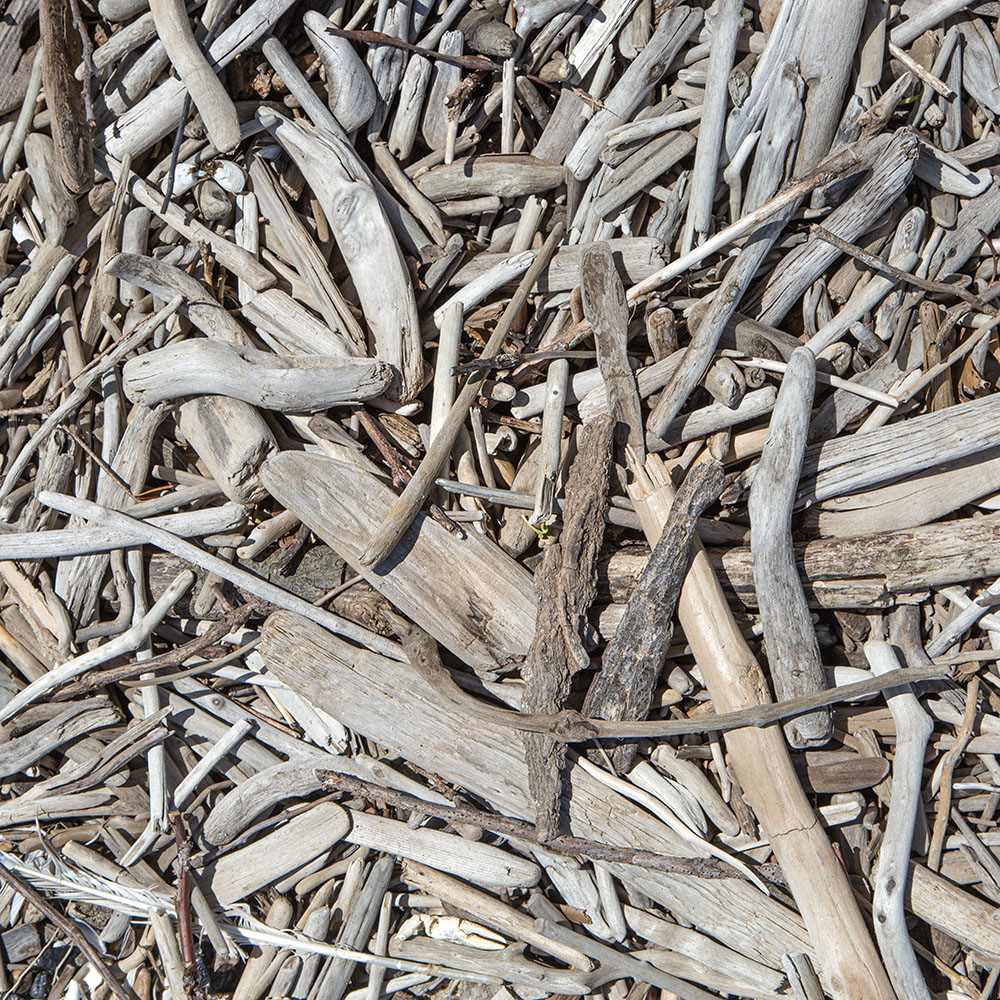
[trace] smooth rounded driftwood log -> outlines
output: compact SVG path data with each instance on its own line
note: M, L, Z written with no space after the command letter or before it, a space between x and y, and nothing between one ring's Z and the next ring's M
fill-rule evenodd
M124 368L124 387L128 399L148 405L180 397L203 394L226 396L268 409L284 412L310 412L324 410L333 405L373 398L383 393L393 379L392 367L379 361L365 358L280 357L238 345L206 340L188 340L129 359Z

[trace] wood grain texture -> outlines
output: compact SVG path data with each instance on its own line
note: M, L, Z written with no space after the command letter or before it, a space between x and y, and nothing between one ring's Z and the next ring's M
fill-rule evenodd
M703 462L695 466L686 478L671 508L669 518L626 608L615 635L604 650L599 671L591 683L582 707L584 716L608 719L644 719L648 713L655 685L663 665L673 632L672 620L691 556L691 545L698 517L717 499L723 484L722 466L714 462ZM623 773L629 770L637 752L637 742L620 742L605 748L618 772Z
M563 512L563 526L558 542L547 549L535 582L538 598L534 637L522 670L524 685L521 710L532 713L552 713L562 709L573 675L589 666L590 658L586 642L590 627L586 617L596 594L597 560L604 535L604 517L609 501L609 484L612 460L612 417L603 417L583 430L578 453L570 469ZM559 834L566 747L544 733L522 733L531 791L536 803L536 826L540 839L547 840Z
M751 552L755 587L771 680L779 701L814 692L826 686L816 635L794 557L792 526L792 510L805 448L815 386L815 359L808 347L795 351L788 363L768 429L768 434L751 490L748 508L751 524ZM823 710L788 721L783 728L790 745L799 748L827 743L832 731L831 713Z
M484 676L494 676L519 664L532 642L536 605L535 587L531 574L485 537L471 532L463 539L450 534L439 524L420 513L388 560L363 574L369 583L458 657ZM267 462L262 474L267 490L288 509L293 511L352 566L357 567L373 523L380 523L397 497L385 485L363 470L318 456L284 451ZM434 579L439 586L428 588L427 579Z
M522 819L534 819L524 749L510 729L454 711L421 676L385 658L359 650L296 616L280 612L268 618L261 653L275 675L355 731L377 741L381 746L483 798L496 811ZM728 946L772 968L779 969L783 952L811 950L797 914L740 880L713 880L710 893L698 879L614 865L615 874ZM603 786L572 762L567 769L565 798L569 828L575 835L682 856L702 856L647 812ZM758 933L766 924L768 934Z

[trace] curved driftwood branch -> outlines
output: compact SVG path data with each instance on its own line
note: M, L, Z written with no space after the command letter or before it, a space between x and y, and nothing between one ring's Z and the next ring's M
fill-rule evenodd
M414 291L400 248L373 186L354 167L350 158L340 155L336 138L298 121L294 122L268 109L262 109L257 116L288 152L314 190L350 270L374 343L374 355L380 360L397 367L399 374L388 394L406 401L421 389L422 349Z
M754 577L763 628L765 647L776 695L782 700L819 690L826 686L818 645L793 550L791 527L792 508L801 470L815 386L815 360L808 348L797 349L790 359L771 418L768 435L750 494L751 546ZM790 744L795 747L821 745L831 737L830 711L820 711L790 721L783 727Z
M227 152L235 148L241 140L240 123L234 103L195 38L183 0L150 0L150 7L159 37L173 65L202 117L210 139L220 152Z
M305 30L325 69L329 109L345 131L349 133L365 124L375 112L378 101L378 94L370 73L350 42L325 30L332 25L330 20L318 11L307 11L303 18Z
M184 396L203 394L223 395L268 409L286 412L314 412L336 404L373 398L383 393L392 379L392 368L378 360L311 357L282 358L239 345L203 340L190 340L168 346L131 359L124 366L124 388L130 400L148 405Z
M904 902L911 850L917 813L921 806L921 791L925 750L934 727L931 717L923 710L909 684L886 692L887 703L895 723L897 738L892 782L891 801L874 877L873 913L875 934L891 981L898 995L916 1000L929 1000L930 996L924 975L918 964L906 926ZM899 667L895 652L888 643L874 640L865 643L865 654L874 673L880 675Z

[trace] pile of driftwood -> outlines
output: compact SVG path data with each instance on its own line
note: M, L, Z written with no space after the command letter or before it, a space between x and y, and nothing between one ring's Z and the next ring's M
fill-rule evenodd
M778 998L856 1000L995 997L1000 976L1000 526L1000 3L980 0L235 0L6 0L0 37L0 996L49 1000L279 1000L375 1000L393 994L484 1000Z

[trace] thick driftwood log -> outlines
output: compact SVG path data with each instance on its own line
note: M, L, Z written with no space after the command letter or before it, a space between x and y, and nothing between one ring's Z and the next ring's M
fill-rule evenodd
M210 139L219 152L231 152L241 141L241 130L236 108L226 88L196 40L183 0L150 0L150 8L158 35L171 62L201 115Z
M891 604L894 595L911 591L926 592L926 588L1000 576L1000 514L842 539L818 540L795 546L796 565L808 597L823 607L864 607L866 600L881 598ZM723 551L708 549L710 561L724 583L747 607L757 607L750 548L736 547ZM624 550L614 553L608 563L607 577L615 600L621 600L635 586L649 553Z
M459 710L441 697L423 676L377 655L358 650L295 615L273 614L265 627L262 655L275 675L356 732L364 734L398 755L482 797L496 812L522 819L534 818L524 749L509 728ZM810 950L801 922L793 912L766 897L749 883L737 879L712 881L713 892L705 892L702 880L615 864L610 867L624 880L659 901L733 949L777 970L786 950ZM614 792L570 762L566 779L566 805L569 829L577 836L678 855L704 856L641 808ZM759 933L765 923L769 934Z
M39 24L43 45L42 78L48 107L51 113L51 127L61 181L70 199L75 199L92 187L94 179L94 167L90 127L80 86L73 76L73 69L80 59L81 47L80 35L73 21L71 0L42 0L39 4Z
M805 448L815 386L815 359L809 348L800 348L790 358L768 428L768 434L750 494L751 548L753 573L770 673L776 696L782 701L824 688L826 683L815 633L795 562L791 526L793 505ZM832 728L830 711L820 711L788 721L783 728L792 747L820 746L829 740Z
M797 506L854 492L986 451L996 446L995 428L1000 409L1000 396L994 394L936 412L923 414L867 433L841 437L806 449L797 497Z
M223 395L268 409L286 412L315 412L337 404L373 398L383 393L393 378L392 368L380 361L364 358L279 357L243 346L205 340L187 340L136 357L125 363L124 387L129 399L150 405L169 399L200 394Z

